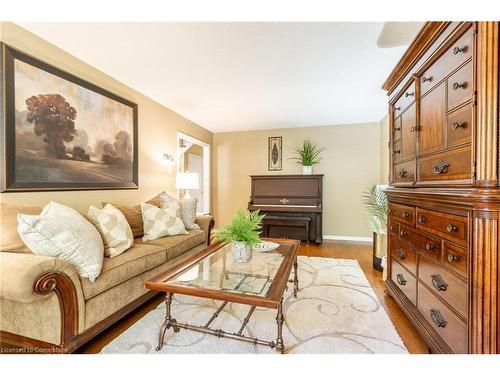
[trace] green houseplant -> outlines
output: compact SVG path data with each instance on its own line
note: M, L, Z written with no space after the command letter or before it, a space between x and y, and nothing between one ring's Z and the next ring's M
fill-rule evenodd
M245 215L242 211L238 211L229 225L215 231L214 230L213 239L225 242L231 242L231 249L233 258L237 262L248 262L252 257L252 247L260 243L261 242L260 237L262 225L262 220L265 215L260 215L258 210L252 212L248 215Z
M382 272L382 259L387 253L387 232L388 210L388 203L387 196L383 185L373 185L366 191L362 195L363 202L368 213L369 219L369 224L374 234L373 249L373 267Z
M296 163L303 166L303 175L312 174L312 169L314 165L319 163L321 159L319 156L324 149L320 148L309 140L304 140L301 146L294 150L297 155L298 156L291 158L297 160Z

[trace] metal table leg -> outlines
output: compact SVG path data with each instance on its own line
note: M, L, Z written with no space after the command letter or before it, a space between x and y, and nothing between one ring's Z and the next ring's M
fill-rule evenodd
M294 287L293 294L295 298L297 297L297 293L299 289L298 270L298 260L296 256L294 262L293 268L294 266L294 278L293 283L294 281Z
M285 350L282 334L282 329L284 321L283 310L283 298L278 305L278 310L276 319L277 323L277 333L276 350L278 350L282 355L284 352L284 348Z
M159 332L158 341L158 345L155 350L158 351L163 347L164 337L166 330L173 326L174 332L179 332L179 327L175 326L176 320L171 317L171 305L172 301L173 293L167 292L165 298L166 312L165 321L161 326Z

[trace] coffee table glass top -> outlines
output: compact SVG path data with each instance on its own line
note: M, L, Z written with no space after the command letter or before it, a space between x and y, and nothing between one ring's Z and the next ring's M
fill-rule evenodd
M206 289L265 297L266 297L281 265L289 251L292 251L292 246L287 244L280 244L280 248L270 251L253 250L252 258L249 262L243 263L238 263L234 261L231 253L231 244L226 244L213 253L202 259L181 273L168 280L163 282L168 285L175 285L192 287L200 289Z

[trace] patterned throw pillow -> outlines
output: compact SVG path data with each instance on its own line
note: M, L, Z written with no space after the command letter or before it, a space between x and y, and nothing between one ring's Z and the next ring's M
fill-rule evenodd
M103 239L105 247L104 250L104 255L108 257L113 257L122 253L131 247L134 242L132 231L123 213L112 205L108 203L102 210L94 206L90 206L88 212L88 218L96 227L99 231Z
M184 198L181 202L176 198L164 192L160 196L160 208L173 208L176 210L177 214L182 220L187 230L200 229L200 227L195 223L196 215L197 199L193 198L189 199Z
M142 237L144 234L143 227L142 214L140 205L128 206L120 205L122 204L113 203L114 207L120 210L124 215L131 228L134 237ZM160 207L160 194L157 195L146 202L147 203L155 206ZM105 205L110 202L102 202L102 206L106 206Z
M54 257L64 259L74 266L81 278L87 278L93 283L101 271L103 260L103 241L97 229L79 213L72 208L53 202L51 202L45 206L40 215L32 215L18 214L18 232L22 240L34 254Z
M144 227L144 232L143 241L147 241L157 239L166 236L184 234L188 234L181 219L177 214L177 210L171 207L162 209L146 203L141 203L141 208Z
M165 209L170 209L175 211L175 215L180 218L181 218L181 205L180 201L176 198L170 195L165 192L164 192L159 195L160 201L160 208Z

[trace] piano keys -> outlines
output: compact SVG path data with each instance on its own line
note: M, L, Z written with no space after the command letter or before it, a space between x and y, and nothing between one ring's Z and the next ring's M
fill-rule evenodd
M312 241L318 244L322 242L322 185L323 175L253 175L251 179L251 194L248 206L249 211L260 210L261 214L265 214L263 221L263 235L271 237L298 239L307 242Z

